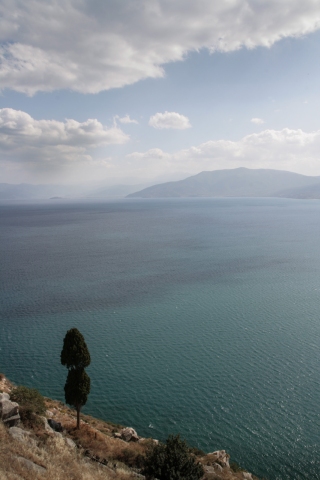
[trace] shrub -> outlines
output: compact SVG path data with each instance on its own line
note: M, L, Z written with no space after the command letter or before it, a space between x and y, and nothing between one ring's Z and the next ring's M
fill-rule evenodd
M241 467L234 461L230 463L230 467L232 471L236 473L239 472L245 472L246 470Z
M160 480L195 480L199 479L203 476L204 472L202 465L196 461L195 456L191 453L187 443L178 436L170 435L165 444L160 443L149 450L147 453L144 466L142 473L149 479L156 478Z
M18 386L11 391L10 395L10 399L15 402L19 403L19 410L22 420L31 420L35 414L39 415L43 415L46 411L46 407L43 396L36 389L32 389L24 386Z
M196 447L190 447L189 449L190 453L194 454L196 456L204 456L206 455L204 451Z

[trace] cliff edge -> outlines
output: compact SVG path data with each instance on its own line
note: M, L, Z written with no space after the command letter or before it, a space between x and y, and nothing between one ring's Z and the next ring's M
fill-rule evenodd
M76 413L61 402L44 397L45 409L44 415L35 414L21 407L19 412L19 405L11 399L14 387L10 381L0 374L0 480L33 480L37 479L58 480L107 480L114 479L125 480L145 478L141 473L146 452L159 441L151 438L141 438L134 429L103 421L81 413L81 430L76 429ZM259 480L254 475L229 462L229 455L223 450L206 454L196 449L189 449L204 469L203 480L228 480L245 479Z

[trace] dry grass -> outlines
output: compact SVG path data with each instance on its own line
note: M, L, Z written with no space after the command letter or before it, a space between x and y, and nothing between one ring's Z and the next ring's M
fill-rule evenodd
M103 480L116 479L123 480L131 478L131 472L123 469L117 472L84 458L78 450L68 448L63 438L52 436L48 436L46 440L41 440L39 445L27 444L12 439L4 425L0 422L0 480L36 480L40 479L49 480ZM47 469L46 473L39 473L29 470L16 459L17 456L21 456Z
M108 452L108 457L113 459L121 454L121 444L128 445L124 442L112 438L113 432L122 427L101 421L89 416L81 415L82 423L80 431L75 431L75 412L62 403L46 398L46 408L52 412L53 419L62 423L67 432L67 436L75 441L80 448L71 448L66 445L65 439L46 431L42 422L34 416L34 421L28 421L23 427L32 432L31 441L26 444L14 439L10 436L6 427L0 421L0 480L108 480L112 479L121 480L128 480L133 478L133 472L125 465L117 462L117 468L110 468L90 459L84 455L85 449L90 450L96 456L106 457L105 452ZM46 469L46 473L39 473L29 470L19 462L16 457L23 457ZM5 377L0 376L0 391L10 392L13 386ZM136 446L132 445L134 451Z
M66 431L66 436L72 439L76 444L78 448L71 448L66 445L65 438L46 431L43 423L35 416L33 420L26 423L24 427L32 432L32 441L25 443L15 440L10 436L6 428L0 420L0 480L114 480L129 480L135 477L134 470L141 467L147 449L153 443L152 439L128 443L113 436L115 432L119 431L122 427L118 425L81 414L81 430L76 430L76 415L74 411L61 402L49 399L45 399L48 415L62 424ZM229 468L224 468L222 472L206 473L202 480L232 480L243 479L242 472L235 472ZM45 473L37 473L28 469L19 463L17 456L23 457L46 469ZM5 377L0 376L0 391L10 392L13 386ZM201 460L205 466L212 464L210 454L202 456ZM253 479L258 480L254 475ZM196 457L200 460L200 455Z
M128 443L113 437L114 432L118 432L123 426L111 423L108 423L90 416L81 414L81 429L77 431L75 427L76 423L75 412L60 402L46 399L47 409L54 414L53 417L56 421L61 422L67 432L67 435L85 452L92 457L100 459L101 461L105 459L110 462L119 466L119 462L128 466L140 468L142 465L142 459L151 440L146 440L140 443L132 442Z

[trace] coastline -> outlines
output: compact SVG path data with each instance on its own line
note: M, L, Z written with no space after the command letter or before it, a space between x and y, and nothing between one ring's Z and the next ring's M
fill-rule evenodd
M151 438L140 438L137 434L128 436L124 434L133 429L112 423L103 421L89 415L81 414L81 429L75 430L76 412L62 402L44 397L47 411L44 416L34 416L32 420L20 421L15 425L8 428L0 420L0 438L2 446L0 452L0 478L12 479L23 478L30 480L32 471L37 473L37 478L52 479L61 478L52 474L53 464L57 470L61 467L61 456L68 459L68 476L73 471L72 478L79 479L90 479L87 472L94 470L94 475L92 479L106 479L115 478L121 480L136 478L145 478L140 472L144 457L148 449L159 442ZM258 480L258 478L235 464L229 464L229 456L224 450L206 454L191 447L194 456L203 466L205 473L202 479L207 480L221 479L228 480L244 479L251 480ZM8 403L12 390L16 387L4 375L0 373L0 411L2 415L2 396ZM48 424L48 420L62 426L63 434L53 430Z

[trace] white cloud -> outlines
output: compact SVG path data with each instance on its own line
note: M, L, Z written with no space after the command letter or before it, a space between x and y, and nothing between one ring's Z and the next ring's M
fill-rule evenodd
M163 175L169 176L175 173L190 175L201 171L241 167L282 169L310 175L320 175L320 130L310 132L289 129L277 130L267 129L258 133L248 135L237 141L220 139L208 142L172 153L166 152L159 148L154 148L144 152L137 151L125 156L116 157L115 150L107 158L101 149L95 150L96 147L113 144L122 144L129 139L118 127L106 128L96 120L88 120L82 123L72 120L61 122L50 120L36 120L26 113L10 109L1 109L0 114L0 163L1 181L51 182L55 181L74 182L94 180L101 180L107 177L111 178L134 177L141 180Z
M51 91L57 89L69 89L85 93L93 93L130 84L142 79L164 76L163 64L183 60L188 52L206 48L210 51L233 51L242 47L251 48L258 46L269 47L281 38L304 35L314 31L320 27L320 6L317 0L262 0L223 0L216 2L209 0L176 0L170 2L166 0L138 0L131 2L88 0L77 2L70 0L0 0L0 84L2 89L8 88L32 95L38 91Z
M135 152L127 156L130 163L136 161L136 167L145 172L149 171L158 174L165 172L183 171L195 174L204 170L209 170L235 168L242 166L250 168L266 168L287 170L310 175L320 175L320 160L319 156L320 146L320 130L309 133L299 130L291 130L287 128L279 131L273 130L266 130L256 134L247 135L238 141L220 140L208 142L170 154L158 149L154 149L144 152Z
M175 112L170 112L166 111L163 113L157 113L153 116L150 117L149 121L149 125L157 129L177 129L181 130L186 129L191 127L188 117Z
M11 168L14 163L17 169L19 165L26 169L47 171L58 170L68 164L76 165L82 162L93 162L90 151L97 147L114 144L122 144L128 141L129 137L117 127L108 128L104 126L96 119L90 119L81 123L69 118L63 122L52 120L35 120L27 113L8 108L0 109L0 149L3 165L7 168Z
M260 118L255 117L251 119L251 122L255 124L260 125L264 123L264 120Z
M133 119L132 120L128 114L123 117L119 117L118 115L114 118L117 120L121 123L125 124L129 124L131 123L136 124L140 123L137 120Z

